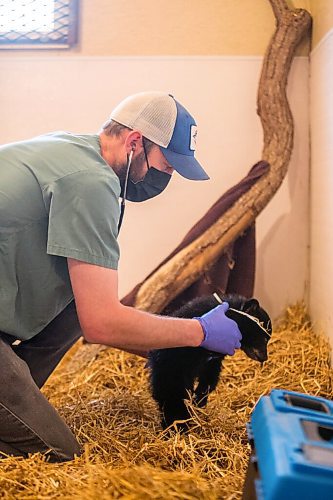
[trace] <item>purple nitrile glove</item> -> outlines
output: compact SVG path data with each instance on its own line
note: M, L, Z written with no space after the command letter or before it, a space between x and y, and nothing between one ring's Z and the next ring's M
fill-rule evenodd
M224 302L200 317L192 318L198 320L202 327L204 334L204 339L200 346L206 349L224 354L233 355L236 349L241 347L240 341L242 337L241 333L236 322L227 317L225 314L229 307L228 302Z

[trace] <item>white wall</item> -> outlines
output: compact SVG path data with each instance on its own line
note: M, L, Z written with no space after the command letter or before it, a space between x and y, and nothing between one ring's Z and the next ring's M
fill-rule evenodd
M313 321L318 330L322 330L329 335L330 341L333 346L333 310L332 306L333 288L333 238L332 225L333 203L333 72L333 29L326 35L312 52L311 57L311 261L310 265L311 279L310 312Z
M122 254L120 266L120 297L147 275L178 243L187 231L225 190L238 182L261 156L262 142L262 130L260 121L256 114L256 94L262 59L258 57L114 57L0 58L0 71L2 78L0 93L0 142L7 142L50 131L60 129L83 133L95 132L105 120L113 106L127 94L150 89L164 90L171 93L191 111L199 125L198 156L213 180L206 182L190 182L176 175L164 195L143 204L128 204L120 239ZM295 148L288 175L282 187L270 204L258 218L257 265L256 294L275 318L289 304L305 298L308 279L308 59L299 57L294 61L289 81L289 93L295 121Z

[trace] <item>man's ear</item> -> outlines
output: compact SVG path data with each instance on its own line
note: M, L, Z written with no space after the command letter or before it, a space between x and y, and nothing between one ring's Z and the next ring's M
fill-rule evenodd
M125 148L128 155L131 151L135 152L139 152L143 149L142 142L142 135L140 131L136 130L131 130L127 135L125 138Z

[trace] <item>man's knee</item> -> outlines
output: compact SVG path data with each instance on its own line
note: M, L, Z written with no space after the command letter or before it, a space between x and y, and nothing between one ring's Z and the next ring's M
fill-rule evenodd
M60 462L71 461L78 457L82 455L82 449L79 444L74 435L70 442L67 438L66 446L58 447L54 446L54 448L49 450L45 454L46 460L53 463L56 462Z
M28 458L32 454L37 453L41 453L45 458L47 462L53 463L60 462L71 461L78 457L82 454L82 450L78 442L73 438L72 442L67 444L66 448L57 447L45 451L45 445L43 444L40 448L33 446L31 450L25 450L25 451L15 448L9 444L0 440L0 460L10 457L19 457Z

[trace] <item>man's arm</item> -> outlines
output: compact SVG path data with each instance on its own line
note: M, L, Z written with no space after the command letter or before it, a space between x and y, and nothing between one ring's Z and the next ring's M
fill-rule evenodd
M84 336L88 342L103 344L127 350L147 351L151 349L187 346L199 346L204 337L203 331L199 322L193 319L182 319L160 316L141 311L121 304L118 297L118 278L117 271L68 258L69 271L79 319Z

